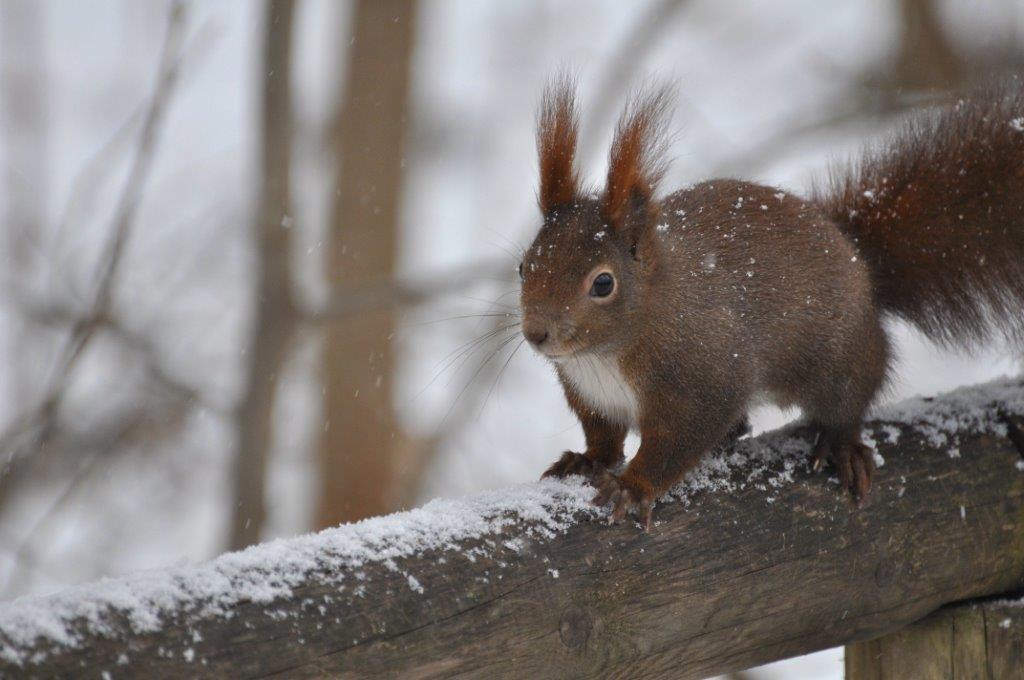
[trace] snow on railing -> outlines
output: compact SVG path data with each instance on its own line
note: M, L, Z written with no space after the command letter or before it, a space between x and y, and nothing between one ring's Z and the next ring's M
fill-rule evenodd
M1024 584L1024 463L1021 458L1024 388L1020 380L1005 380L878 409L864 436L878 447L880 467L868 506L858 510L829 478L806 471L810 444L785 430L746 440L712 455L659 503L652 532L644 535L634 523L605 527L605 512L589 505L594 491L580 480L537 482L452 500L436 500L420 508L224 555L205 564L150 571L0 605L0 669L57 676L86 667L115 676L256 675L273 672L391 674L415 669L426 677L489 667L523 676L587 673L670 663L680 676L722 672L846 642L897 627L954 600L1001 592Z

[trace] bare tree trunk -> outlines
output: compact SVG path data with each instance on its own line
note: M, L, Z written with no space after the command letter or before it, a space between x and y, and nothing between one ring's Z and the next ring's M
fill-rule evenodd
M270 0L267 6L264 53L262 67L263 88L260 127L262 150L258 206L254 221L254 237L258 251L256 309L247 367L248 388L237 414L237 447L234 476L234 505L230 541L230 548L238 549L259 541L265 518L265 477L272 436L274 396L295 323L290 266L290 242L288 209L290 198L290 158L292 123L290 100L290 77L294 0Z
M900 37L893 78L897 87L916 90L945 89L953 88L960 84L964 76L964 63L955 46L944 30L934 0L899 0L900 18Z
M352 40L345 43L348 60L347 78L333 141L338 165L337 188L330 219L328 278L337 293L392 277L395 268L402 173L402 150L409 100L409 85L414 36L415 0L358 0L352 16ZM323 362L325 424L320 444L321 492L318 519L320 527L389 511L397 439L391 400L393 310L382 309L327 324Z
M38 237L46 221L48 192L46 77L46 58L41 4L34 0L4 0L0 5L0 132L2 139L1 165L3 213L2 220L4 235L3 253L4 269L14 280L25 281L31 276L30 264L31 240ZM28 337L25 329L16 329L10 348L11 365L7 367L8 385L16 404L30 403L36 396L31 389L39 380L32 370L40 365L42 354L37 339Z

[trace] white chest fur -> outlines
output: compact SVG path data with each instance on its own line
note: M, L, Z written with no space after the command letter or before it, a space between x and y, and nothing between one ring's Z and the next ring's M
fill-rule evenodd
M559 364L560 371L574 389L579 397L585 404L611 421L631 427L637 427L639 416L639 406L635 391L621 373L617 360L593 355L587 355L579 357L572 357Z

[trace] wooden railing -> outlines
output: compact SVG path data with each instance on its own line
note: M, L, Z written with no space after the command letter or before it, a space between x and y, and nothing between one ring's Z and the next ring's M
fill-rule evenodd
M645 535L633 521L612 527L587 502L592 492L578 481L537 483L350 525L312 536L269 543L201 565L148 573L0 606L0 676L57 677L211 677L627 677L688 678L723 673L839 645L848 645L847 674L857 678L932 677L899 675L901 662L926 671L925 654L999 670L1019 655L1024 634L1021 617L1006 615L1011 625L972 614L991 604L939 610L945 605L1001 594L1007 598L1024 584L1024 384L1008 381L965 390L882 415L864 427L883 458L868 504L858 509L827 475L806 471L807 442L784 431L746 440L710 459L672 499L658 503L653 531ZM978 653L979 640L1009 638Z

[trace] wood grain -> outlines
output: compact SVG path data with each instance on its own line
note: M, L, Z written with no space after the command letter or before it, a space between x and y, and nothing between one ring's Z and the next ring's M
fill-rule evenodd
M846 680L902 680L906 678L921 680L1024 680L1024 601L993 600L950 605L903 629L881 638L849 645L846 649Z
M349 677L696 678L740 669L896 631L949 603L1008 591L1024 583L1024 473L1016 469L1022 455L1009 436L961 433L958 458L904 426L895 446L878 430L879 450L885 457L868 504L859 510L826 476L800 471L785 485L702 494L686 507L678 502L660 504L655 511L656 527L646 535L632 522L610 528L600 521L585 522L552 539L526 539L521 523L458 548L398 561L397 569L365 566L361 593L313 578L285 601L240 604L228 618L185 612L157 634L137 635L116 614L108 615L111 632L78 649L51 648L37 665L0 667L2 677L66 677L108 671L113 678L248 677ZM974 668L981 653L1019 661L1022 641L985 617L984 639L976 621L967 617L904 641L923 657L956 643L958 664ZM921 670L915 661L870 641L847 662L865 667L858 677L877 678L878 667ZM1015 669L994 668L992 677L1014 677ZM411 572L423 587L422 594L408 585Z

